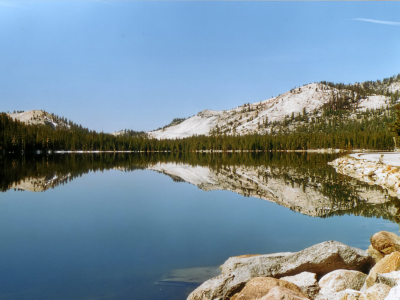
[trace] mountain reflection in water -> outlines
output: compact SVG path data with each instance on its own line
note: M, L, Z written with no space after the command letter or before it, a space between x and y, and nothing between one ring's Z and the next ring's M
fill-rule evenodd
M217 154L66 154L25 157L4 157L0 158L1 170L1 191L12 189L20 191L42 192L65 184L89 172L103 171L114 169L126 172L146 169L156 171L171 177L176 182L188 182L203 190L226 190L238 193L246 197L255 197L273 202L305 215L316 217L326 217L349 214L367 217L381 217L400 224L399 214L400 204L397 198L393 198L382 188L365 184L351 178L338 174L326 164L339 156L335 154L295 153L219 153Z

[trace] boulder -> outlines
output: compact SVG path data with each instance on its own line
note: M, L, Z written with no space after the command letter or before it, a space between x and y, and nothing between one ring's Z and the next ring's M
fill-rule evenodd
M264 296L268 294L271 289L278 286L288 289L301 294L303 298L307 296L303 293L299 287L292 283L282 280L269 277L257 277L250 280L241 291L233 296L230 300L254 300L259 299Z
M267 295L261 298L260 300L308 300L310 299L303 294L304 293L299 293L292 290L284 287L282 286L277 286L273 288L272 288Z
M279 261L284 258L290 256L294 254L293 252L279 252L281 253L276 253L260 255L256 256L237 256L231 257L221 265L221 274L227 274L231 273L235 270L240 268L253 266L258 264L262 262L266 265L274 264L274 262Z
M348 289L356 290L356 291L360 290L363 286L367 277L367 275L363 273L358 271L346 270L337 270L323 276L319 281L320 291L321 294L330 294Z
M391 287L387 285L380 283L378 283L369 288L360 296L359 300L384 300L385 298L389 293L391 289Z
M382 253L372 247L372 245L370 245L368 249L367 250L367 251L374 260L376 264L378 262L385 256Z
M338 269L343 269L364 271L368 271L373 263L373 259L369 256L367 252L357 248L351 247L339 242L333 241L327 241L315 245L298 252L290 253L287 252L270 255L261 255L253 257L242 258L234 257L228 259L221 267L222 274L227 275L239 270L248 270L252 272L260 272L265 276L278 277L295 275L301 272L306 271L316 273L318 277Z
M315 300L358 300L362 293L361 292L349 289L347 289L343 291L330 294L318 294Z
M242 258L234 257L230 258L221 266L222 274L205 282L189 295L188 300L213 299L222 299L222 297L230 297L239 292L251 278L258 277L273 277L277 278L295 275L305 271L314 273L318 276L322 276L334 270L341 269L368 271L374 260L368 255L366 251L348 246L339 242L332 241L324 242L294 253L282 253L274 255L262 255Z
M370 238L372 247L385 255L389 254L396 251L400 251L400 237L394 233L389 232L385 231L381 231L377 233L376 233Z
M360 290L363 292L370 287L374 285L377 279L377 274L380 273L389 273L391 272L400 270L400 252L394 252L386 256L381 260L372 268L367 277L364 285L362 289Z
M281 277L281 280L284 280L292 283L298 286L303 292L303 293L307 294L310 299L314 299L318 293L320 289L317 279L317 277L315 273L305 272L303 272L297 275L293 276L291 276Z
M395 271L393 272L381 274L377 274L377 277L376 282L385 284L391 287L392 287L396 286L400 284L400 271Z
M386 298L384 299L387 300L399 300L400 298L400 286L396 286L392 288L391 289L388 294Z

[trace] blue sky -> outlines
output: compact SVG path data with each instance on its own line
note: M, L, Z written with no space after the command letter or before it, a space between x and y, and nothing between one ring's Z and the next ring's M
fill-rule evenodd
M287 91L294 87L321 80L349 83L380 79L400 73L400 2L312 2L162 1L10 1L0 0L0 111L42 109L65 117L93 130L110 132L126 128L137 130L152 130L169 123L173 118L191 116L204 109L220 110L233 108L244 103L260 101Z

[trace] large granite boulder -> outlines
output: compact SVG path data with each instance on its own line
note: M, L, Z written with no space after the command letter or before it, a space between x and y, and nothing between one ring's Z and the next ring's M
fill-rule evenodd
M377 279L377 274L388 273L400 270L400 252L394 252L386 256L375 265L370 271L367 277L364 285L362 289L360 290L363 292L370 287L374 285Z
M229 259L221 266L222 274L205 282L188 296L188 300L227 299L240 291L251 278L258 277L273 277L277 278L295 275L305 271L315 273L320 277L334 270L341 269L367 271L373 263L373 259L363 250L351 247L336 241L324 242L294 253L282 253L274 255L259 255L259 256L239 258L235 257Z
M385 255L389 254L393 252L400 251L400 237L394 233L389 232L385 231L381 231L379 232L374 234L370 239L372 247Z
M352 289L346 289L346 290L334 293L328 294L318 294L315 300L358 300L359 298L362 294L360 291L350 290Z
M359 300L384 300L389 293L391 289L391 287L384 284L378 283L369 288L360 296Z
M363 273L358 271L348 270L336 270L329 273L324 276L319 280L320 292L322 294L330 294L346 290L346 289L350 289L358 291L362 288L365 282L367 275Z
M261 298L260 300L309 300L308 296L307 298L303 293L296 292L292 290L282 286L276 286L270 290L268 294Z
M303 292L303 293L307 294L310 299L314 299L319 292L320 288L318 283L316 274L315 273L307 272L303 272L297 275L281 277L280 279L283 280L290 282L298 286Z
M268 294L271 289L278 286L288 289L301 294L303 298L307 296L302 293L300 288L294 284L286 281L269 277L257 277L250 280L241 291L233 296L230 300L256 300Z

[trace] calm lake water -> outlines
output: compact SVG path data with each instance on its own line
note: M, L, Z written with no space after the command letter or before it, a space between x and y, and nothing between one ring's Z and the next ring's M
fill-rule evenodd
M399 232L398 215L400 203L378 187L371 187L338 174L326 163L339 156L332 154L280 154L149 155L56 155L15 158L1 157L0 235L0 299L184 299L198 284L187 275L170 282L171 272L178 269L219 266L230 256L249 254L297 251L323 241L335 240L366 250L371 234L381 230Z

